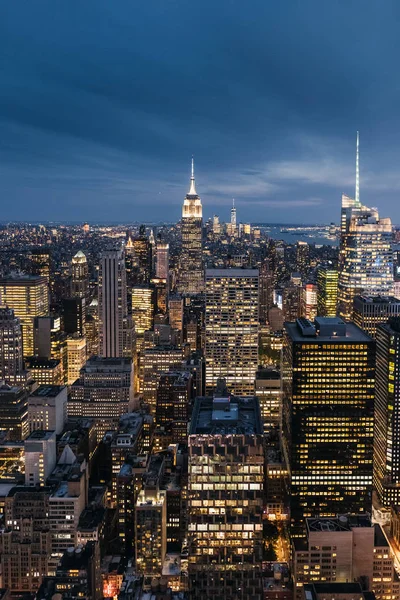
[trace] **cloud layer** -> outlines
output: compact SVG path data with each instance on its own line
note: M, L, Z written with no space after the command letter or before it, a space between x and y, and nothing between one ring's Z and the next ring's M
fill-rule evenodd
M382 214L400 223L399 126L400 76L397 66L400 44L397 26L400 8L394 0L379 5L358 0L346 3L321 3L316 0L269 2L254 0L246 8L239 0L194 3L181 0L147 2L92 0L57 3L47 0L30 3L14 0L0 16L0 70L2 74L0 101L0 196L3 200L2 219L150 221L156 219L177 220L188 183L190 155L195 154L197 184L207 217L215 213L226 219L234 196L241 221L298 222L325 222L339 219L341 192L352 193L354 186L355 131L361 130L361 200L379 207Z

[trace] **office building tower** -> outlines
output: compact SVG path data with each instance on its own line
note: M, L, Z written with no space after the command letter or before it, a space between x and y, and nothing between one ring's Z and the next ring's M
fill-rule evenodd
M302 600L304 587L314 582L323 582L327 585L332 583L347 585L351 582L361 582L374 598L381 600L398 597L400 592L400 581L394 567L394 557L380 524L373 525L369 515L353 515L341 514L330 518L306 518L306 537L304 541L294 540L293 555L293 578L295 594L295 600ZM336 589L335 599L343 598ZM323 598L330 598L324 594Z
M168 285L169 275L169 244L160 239L157 241L156 254L156 278L160 279L164 279Z
M52 472L56 464L56 435L55 431L37 430L29 434L24 443L25 465L25 485L29 486L44 485L47 479Z
M37 385L54 385L58 386L64 384L64 370L60 360L43 358L29 357L26 361L26 367L29 371L33 379Z
M29 258L31 263L30 270L30 274L32 275L44 277L46 280L48 286L50 283L50 271L51 263L50 250L45 248L37 248L30 251Z
M305 319L298 319L296 323L286 323L282 359L282 444L289 475L290 513L295 532L297 525L304 525L303 517L331 516L342 512L359 513L371 511L375 364L375 341L352 323L346 323L338 318L327 318L317 317L313 323Z
M270 326L272 332L281 332L283 329L284 317L283 310L276 306L272 306L268 312L268 322Z
M179 372L169 371L160 375L157 387L156 412L156 434L159 449L166 449L172 444L183 443L187 443L187 437L189 406L191 396L192 376L186 372Z
M0 430L6 437L9 441L19 441L25 439L29 432L27 417L27 410L29 391L26 387L18 386L12 386L0 383Z
M258 270L242 269L208 269L206 273L206 308L205 312L206 344L205 352L206 362L206 390L209 394L215 387L218 379L225 378L228 387L234 394L246 396L254 394L254 381L258 363Z
M111 498L112 507L118 506L117 487L117 476L120 474L123 464L133 456L143 455L143 449L144 429L143 425L144 419L142 415L137 412L125 414L121 416L117 430L113 435L110 444L112 465Z
M46 316L49 312L49 304L48 283L45 277L37 276L18 275L4 278L0 280L0 305L6 306L14 310L14 314L21 322L23 338L23 346L24 356L32 356L34 353L34 319L38 316Z
M67 349L66 345L67 335L61 329L61 319L57 316L44 316L34 318L34 355L39 358L52 359L60 361L62 373L66 376L67 366Z
M213 217L213 221L212 226L213 234L217 236L221 234L221 226L219 218L219 216L215 215Z
M91 315L87 315L86 320L85 328L87 345L87 356L90 357L94 355L98 355L99 351L98 328L98 319Z
M303 287L297 285L293 285L289 285L284 287L282 291L282 313L283 321L293 322L294 321L301 316Z
M389 323L380 325L376 329L376 376L375 399L374 450L374 485L380 505L387 507L400 504L400 431L398 425L400 417L400 383L399 379L400 359L400 317L390 318Z
M301 316L307 319L312 320L317 316L317 285L309 283L304 285L302 289L301 302Z
M99 441L107 429L114 429L118 424L120 416L132 409L133 397L133 374L132 361L127 358L107 358L94 356L89 359L81 370L79 379L73 383L70 389L70 396L67 406L68 416L75 417L86 417L93 418L96 422L96 426Z
M72 385L79 377L81 368L85 365L87 356L86 338L75 335L67 338L67 361L68 365L67 374L67 385Z
M63 299L62 304L63 330L68 335L76 334L80 336L85 336L86 310L86 302L84 297L76 297L72 298Z
M132 317L135 327L136 334L138 338L142 338L145 331L153 329L154 313L154 288L147 286L144 287L140 286L134 286L132 289Z
M23 486L14 486L8 493L4 502L4 521L8 525L0 531L0 566L2 577L2 586L17 597L27 594L31 594L37 591L48 571L51 550L48 512L49 492L48 488L35 489Z
M166 279L162 279L152 278L151 281L151 286L153 287L155 296L155 319L165 322L166 318L168 303L168 287Z
M357 134L356 189L355 199L342 195L341 226L341 237L339 257L338 298L338 313L341 318L348 319L353 319L353 302L356 295L364 294L369 296L390 295L393 289L393 283L392 224L390 218L380 218L377 208L369 208L361 204L359 196L359 139Z
M356 296L354 299L354 311L353 315L354 323L373 337L375 337L377 327L381 324L387 323L393 317L400 316L400 300L392 296Z
M229 395L220 381L215 396L196 398L189 433L188 515L188 529L190 550L189 561L189 573L191 598L212 599L220 597L230 599L259 600L263 597L262 584L262 526L264 465L263 432L258 401L253 397L244 399Z
M177 330L181 332L183 331L183 298L177 295L175 296L170 296L168 303L169 321L171 328Z
M236 228L237 222L237 217L236 212L235 201L233 198L232 203L231 214L231 218L230 222L232 226Z
M137 500L135 510L136 532L136 546L135 550L136 560L136 569L140 574L153 576L161 575L166 552L166 528L167 524L166 505L166 491L160 489L161 471L163 467L163 458L156 454L150 458L149 470L144 476L143 488L140 492Z
M256 371L255 388L255 394L259 401L264 431L267 432L274 428L278 428L281 420L281 406L282 402L281 381L281 376L279 371L275 368L260 368Z
M181 226L182 244L178 284L178 292L184 295L198 294L204 291L204 275L202 249L202 230L203 226L202 213L202 205L201 200L195 189L194 163L192 158L192 169L190 187L183 204Z
M310 267L309 260L309 246L306 242L298 241L296 245L296 270L300 273L303 278L306 278L308 272Z
M118 251L104 252L101 258L99 276L99 301L98 305L99 315L99 329L100 355L107 358L114 358L125 356L124 342L124 321L127 316L127 297L125 264L122 252Z
M149 406L151 413L155 415L157 399L157 389L159 378L162 373L178 367L182 364L183 354L182 349L171 345L159 346L151 348L145 349L143 353L143 367L144 371L143 380L143 399Z
M67 417L67 388L64 386L40 386L31 393L28 399L28 426L31 433L37 430L53 430L58 436L62 433Z
M133 239L132 244L134 259L134 285L148 285L152 274L152 244L146 234L146 229L144 225L141 225L139 229L139 235Z
M317 270L317 315L323 317L332 317L336 316L337 306L338 274L338 269L331 264L320 265Z
M0 307L0 379L3 380L8 384L15 384L23 378L25 373L23 359L23 353L22 330L20 320L16 317L12 309Z
M268 319L268 311L273 305L273 296L275 280L275 277L272 265L272 258L265 258L261 265L259 276L259 317L260 323L265 324Z
M71 264L71 298L82 298L87 299L89 294L89 278L88 265L86 257L82 251L78 251L72 259Z

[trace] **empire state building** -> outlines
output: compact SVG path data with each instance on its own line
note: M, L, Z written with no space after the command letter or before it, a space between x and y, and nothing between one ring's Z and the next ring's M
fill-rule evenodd
M190 188L184 200L182 211L181 229L182 239L182 245L180 267L180 272L178 282L178 290L181 294L188 295L198 294L204 291L204 277L202 247L202 205L201 200L195 189L194 162L192 158L192 166Z

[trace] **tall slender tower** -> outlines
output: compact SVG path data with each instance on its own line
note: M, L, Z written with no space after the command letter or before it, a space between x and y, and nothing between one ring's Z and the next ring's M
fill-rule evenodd
M231 224L233 228L236 228L237 221L236 214L235 200L233 198L232 202L231 215Z
M71 264L71 296L79 298L87 298L88 294L88 265L87 260L85 255L82 251L78 251L72 259Z
M127 296L125 263L122 251L108 251L103 254L100 262L99 283L99 307L100 355L104 357L120 357L124 356L124 322L127 316Z
M377 208L368 208L360 203L359 180L359 135L357 131L355 199L342 195L341 228L341 240L339 258L338 300L338 315L344 319L351 320L353 315L353 303L355 295L364 294L371 296L386 295L391 295L393 285L392 238L392 224L390 218L380 218Z
M196 191L195 185L194 168L194 161L192 157L192 167L189 193L187 193L183 204L181 225L182 241L182 246L180 268L180 275L178 283L178 292L189 295L201 293L204 289L204 276L202 250L202 205L201 200Z

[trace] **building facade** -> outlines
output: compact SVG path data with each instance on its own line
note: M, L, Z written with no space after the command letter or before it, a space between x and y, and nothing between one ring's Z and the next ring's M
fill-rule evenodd
M245 269L207 269L206 274L206 298L205 319L206 341L205 346L206 368L206 392L211 393L215 387L218 379L224 378L230 390L236 395L254 395L254 382L258 364L258 282L259 274L258 270Z

